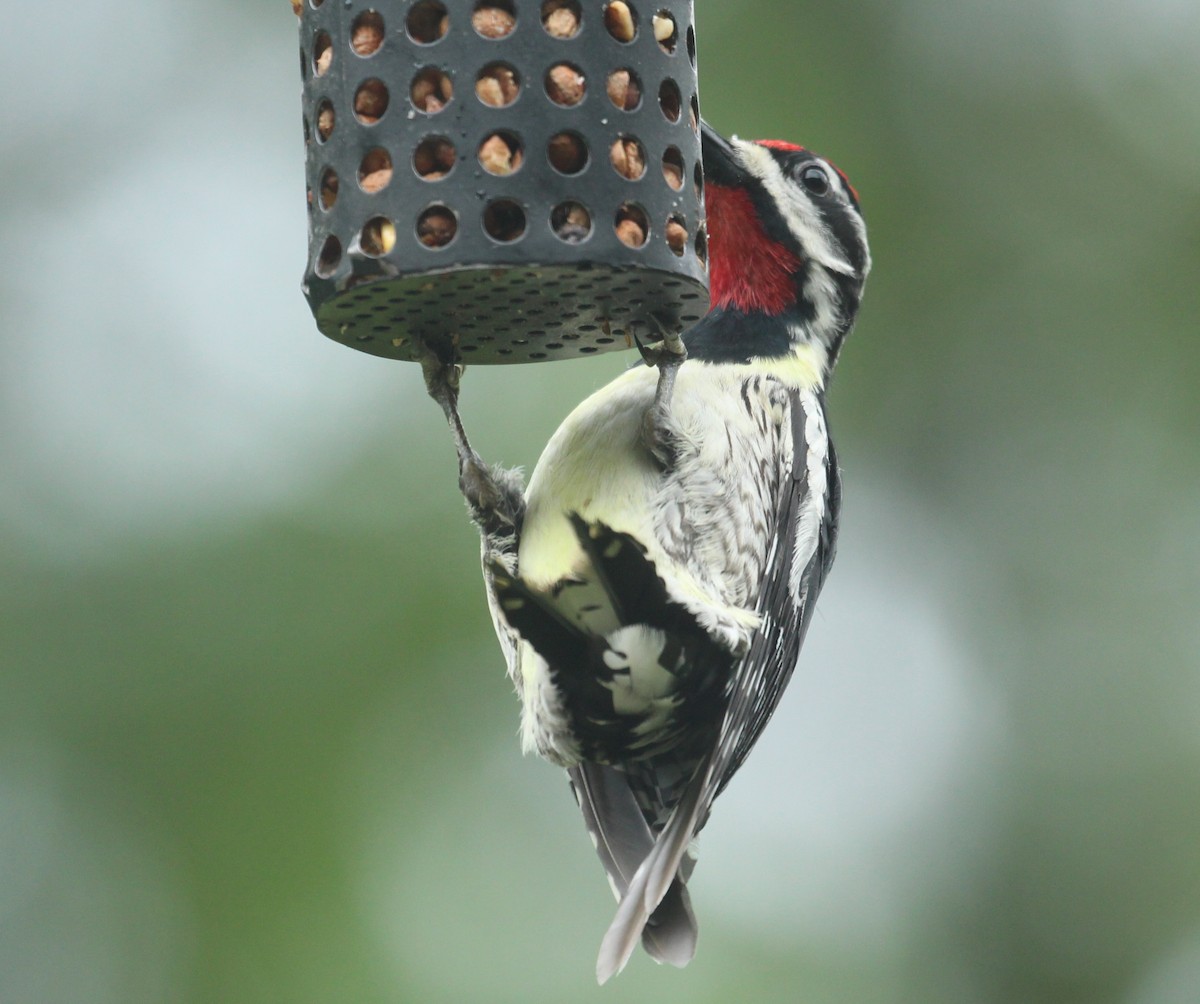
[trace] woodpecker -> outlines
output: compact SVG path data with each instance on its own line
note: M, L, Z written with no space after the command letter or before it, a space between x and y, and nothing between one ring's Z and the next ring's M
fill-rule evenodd
M817 597L834 558L841 492L839 471L825 416L825 387L860 303L871 260L856 191L832 163L801 147L780 141L725 140L704 123L702 139L710 262L711 310L697 325L642 349L647 365L631 368L573 410L549 442L525 489L518 473L485 465L469 446L455 407L460 369L429 359L426 385L446 411L458 445L461 487L479 529L490 610L522 707L522 746L564 767L620 906L601 944L596 973L601 984L623 968L640 939L653 958L682 967L694 956L697 928L686 885L694 864L691 847L716 798L742 763L772 714L793 672Z

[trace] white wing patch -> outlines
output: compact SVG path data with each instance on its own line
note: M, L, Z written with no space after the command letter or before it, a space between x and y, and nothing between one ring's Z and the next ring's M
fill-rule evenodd
M808 490L799 517L793 557L789 577L789 593L794 603L801 605L805 599L801 594L801 580L818 546L820 531L824 521L828 486L827 466L829 447L824 415L820 402L812 391L803 391L797 399L805 414L804 431L807 447L805 458Z

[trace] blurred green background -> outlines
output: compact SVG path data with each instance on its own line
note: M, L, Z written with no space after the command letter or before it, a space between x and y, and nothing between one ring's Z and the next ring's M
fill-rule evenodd
M0 1002L133 1002L792 1001L869 1004L1180 1004L1200 1000L1200 392L1200 5L1176 0L707 2L697 5L703 112L722 131L799 140L839 162L862 193L877 265L830 398L847 491L842 546L798 674L761 746L716 808L692 888L703 935L688 970L658 969L640 954L610 987L593 986L593 958L614 905L560 772L518 755L516 709L484 608L474 536L456 493L451 442L413 367L354 353L319 336L300 293L306 224L295 20L283 0L168 5L112 0L102 5L14 4L5 17L0 385ZM465 384L464 415L486 457L529 466L565 411L627 364L615 356L547 366L472 370Z

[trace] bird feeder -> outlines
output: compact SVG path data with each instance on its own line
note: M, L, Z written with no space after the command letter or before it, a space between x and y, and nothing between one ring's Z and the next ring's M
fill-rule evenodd
M303 287L321 332L345 345L388 358L417 359L432 345L443 357L471 363L511 363L571 358L626 347L638 329L657 339L660 326L678 330L699 320L708 306L692 0L302 0L300 28L310 247Z

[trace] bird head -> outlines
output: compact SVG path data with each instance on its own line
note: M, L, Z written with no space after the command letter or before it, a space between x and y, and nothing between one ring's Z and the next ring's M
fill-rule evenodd
M815 343L825 350L831 365L857 312L870 262L866 230L855 189L834 165L801 146L779 141L727 140L702 122L702 148L710 264L711 309L773 318L786 324L791 343Z

